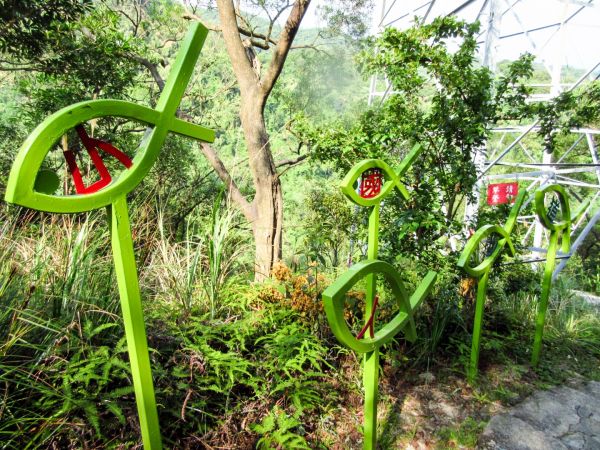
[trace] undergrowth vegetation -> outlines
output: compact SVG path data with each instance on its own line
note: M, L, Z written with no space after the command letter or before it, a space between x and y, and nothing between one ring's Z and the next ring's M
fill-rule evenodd
M408 344L401 333L381 350L378 440L381 448L472 448L491 415L537 389L575 378L600 379L600 318L597 307L579 297L578 291L600 292L599 224L554 284L547 316L541 365L533 370L529 364L543 268L508 260L499 261L490 279L481 340L480 375L474 387L466 383L477 284L457 269L457 256L464 243L464 209L477 178L471 155L489 142L500 145L491 133L492 125L521 124L541 114L558 162L568 153L584 163L574 138L551 130L598 125L600 84L596 81L544 108L527 100L530 82L541 83L531 54L503 64L495 76L476 61L480 27L448 16L402 31L389 28L383 41L358 41L369 1L332 1L323 6L336 28L351 28L344 35L333 29L299 29L276 84L265 90L269 54L284 11L309 1L236 2L236 13L254 35L243 37L243 58L251 58L247 73L256 89L271 92L257 110L240 115L242 85L236 79L223 35L211 31L178 112L182 119L215 129L217 138L210 149L183 137L168 136L152 169L128 199L161 433L166 449L355 449L362 448L363 397L361 357L339 345L326 322L321 293L352 264L366 258L369 208L353 208L336 185L352 166L363 158L382 158L394 168L417 141L425 148L402 178L411 200L391 195L382 203L378 258L394 265L411 293L430 269L439 272L435 287L415 313L417 340ZM67 216L35 212L2 203L0 207L0 449L140 449L142 444L105 210ZM15 3L18 16L0 15L0 75L0 199L19 145L46 116L76 101L114 98L154 107L190 20L200 18L219 27L217 12L190 1L38 0ZM90 131L132 155L147 130L144 124L108 117L90 121ZM75 194L62 153L81 147L72 131L57 142L42 165L60 175L62 195ZM364 326L365 280L347 292L345 318L355 334ZM368 85L367 74L385 75L391 83L390 97L367 108ZM388 285L380 282L376 330L398 311ZM508 205L481 208L477 225L506 222ZM263 256L274 260L263 268L255 266L256 239L282 232ZM246 120L254 114L259 146L249 152ZM522 140L541 159L544 135ZM254 9L284 8L269 22ZM578 182L596 183L595 171L578 173ZM269 210L251 198L276 198ZM273 212L273 221L257 221L264 212ZM254 171L256 167L269 168L269 177ZM581 186L575 198L588 196Z
M251 446L260 431L263 446L285 441L304 442L302 435L315 432L304 416L316 415L336 396L327 389L328 349L318 336L313 324L291 308L261 301L251 290L243 287L233 273L246 265L230 225L236 214L217 205L206 227L197 229L199 237L172 244L165 237L160 224L155 231L147 224L134 230L138 238L150 244L139 268L146 302L147 330L159 407L165 440L171 446L193 448L204 440L234 447ZM103 217L92 214L76 218L24 217L27 226L8 220L4 222L0 292L3 307L0 319L0 378L3 402L0 411L1 448L51 447L56 448L111 447L137 443L139 438L123 328ZM301 417L306 431L296 436L296 425Z
M321 304L321 293L336 274L315 261L296 273L283 263L277 264L270 282L253 286L248 283L248 259L243 257L244 229L234 227L236 214L220 199L208 218L190 219L184 241L169 240L161 224L160 212L137 210L149 222L135 221L136 241L145 243L138 251L149 343L164 441L171 448L331 448L343 441L348 448L360 447L360 360L337 345L328 328ZM102 212L74 217L37 214L18 210L5 217L1 244L0 293L0 424L1 448L118 448L139 445L139 430L117 290L110 259L106 221ZM594 308L572 294L568 273L553 292L546 326L544 356L539 370L532 372L526 368L533 334L539 274L524 266L518 270L504 271L492 281L482 343L482 379L473 396L511 402L518 386L499 387L485 371L500 365L530 376L520 382L532 387L556 383L575 373L599 379L600 321ZM382 349L382 370L390 384L419 385L423 373L441 378L462 375L469 356L474 288L447 265L436 288L416 316L419 338L412 346L399 339ZM442 447L456 442L471 446L482 418L468 417L458 424L441 427L432 439ZM349 293L347 321L360 324L363 296L360 286ZM411 441L409 433L381 438L392 447ZM422 270L416 265L404 275L408 286L416 283Z

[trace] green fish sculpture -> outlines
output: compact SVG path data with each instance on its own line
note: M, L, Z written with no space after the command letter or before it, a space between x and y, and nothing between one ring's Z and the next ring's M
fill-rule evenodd
M171 132L205 142L214 142L215 131L181 120L175 116L208 33L207 28L197 22L190 26L155 109L120 100L98 100L86 101L66 107L48 117L34 130L21 147L10 173L5 196L6 201L36 210L57 213L79 213L107 207L111 223L111 236L113 255L120 296L131 369L143 443L146 449L159 450L162 446L136 266L126 197L146 176L157 159L166 137ZM69 169L74 179L77 195L53 196L59 185L58 176L49 170L39 170L47 154L64 134L75 127L101 177L99 181L85 188L74 157L65 151ZM146 124L149 128L132 160L108 143L88 136L83 126L86 121L109 116L130 119ZM103 164L98 149L118 159L126 167L114 181Z

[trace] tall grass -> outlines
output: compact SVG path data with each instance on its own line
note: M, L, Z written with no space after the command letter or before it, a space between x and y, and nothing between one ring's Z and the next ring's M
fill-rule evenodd
M98 389L103 389L97 381L110 371L108 365L96 371L81 370L81 365L107 363L106 355L115 353L110 346L96 346L102 335L109 333L109 328L118 327L116 292L110 282L110 268L106 251L107 227L101 216L96 214L71 217L41 217L16 211L4 219L1 238L0 289L0 390L3 394L0 406L0 448L31 448L52 440L65 427L79 428L86 422L98 431L99 417L103 410L116 410L114 402L105 401L103 408L99 407L90 384L96 373L94 384ZM120 371L124 374L125 365L121 359ZM85 417L85 422L78 423L78 417Z
M227 280L232 276L235 263L239 261L248 248L247 244L245 245L239 240L234 230L240 223L239 213L231 207L228 201L223 205L222 195L218 195L213 204L210 219L210 226L205 234L207 243L206 262L201 273L202 285L210 306L210 318L214 319L220 308L219 302L221 294L225 287Z
M150 255L148 259L148 265L140 268L142 286L148 296L156 300L174 301L182 307L185 313L189 313L197 302L199 294L198 274L200 264L204 249L204 242L200 240L195 240L188 234L184 242L176 243L169 242L165 228L163 215L159 211L158 218L158 235L153 236Z
M571 291L570 279L558 279L551 292L544 330L544 352L546 356L546 361L554 361L558 358L565 357L576 357L584 352L596 357L600 357L600 316L597 306L591 305ZM501 298L496 302L492 304L492 310L489 322L497 324L503 324L511 330L515 338L522 344L520 350L527 356L533 337L539 299L539 294L521 291Z
M554 346L560 347L574 356L582 349L585 349L596 355L600 356L600 316L597 306L592 305L576 295L569 289L559 285L552 297L550 305L551 313L547 322L545 334Z
M148 264L140 269L142 285L149 297L179 304L183 309L184 313L189 314L194 308L209 313L211 319L215 319L224 306L220 300L227 295L229 283L240 278L233 275L245 276L248 269L248 258L243 257L249 247L243 235L239 213L219 194L214 202L208 218L199 215L191 216L186 221L185 239L180 242L173 242L168 238L162 213L158 212L158 233L153 237L150 245L151 249Z
M90 448L137 445L139 439L131 380L105 215L103 211L77 216L52 216L12 210L2 218L0 247L0 449L43 448ZM243 274L246 259L239 256L247 249L235 212L219 199L213 206L207 220L199 214L188 219L185 239L177 243L170 238L161 213L156 222L148 211L141 211L145 221L134 223L136 252L144 261L138 265L146 310L147 328L161 413L168 416L166 435L176 440L188 433L204 433L223 415L236 409L228 399L234 386L255 386L256 394L250 397L271 395L258 380L264 377L255 371L264 367L253 362L245 347L236 345L227 353L221 348L237 327L229 314L243 315L247 292L242 288L228 288L235 272ZM174 351L196 354L190 361L209 360L213 375L192 377L190 387L182 391L178 359ZM194 404L192 391L215 399L210 402L214 414L200 414L202 423L181 411ZM248 326L247 331L256 339L257 330L272 331L273 320L267 315L263 327ZM205 322L211 318L228 325L215 333L206 333ZM258 323L263 318L250 316L248 323ZM182 333L182 325L186 322L194 326ZM189 365L182 368L187 377Z

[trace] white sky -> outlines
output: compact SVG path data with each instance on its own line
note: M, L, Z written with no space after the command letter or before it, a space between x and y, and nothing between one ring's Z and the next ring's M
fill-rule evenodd
M500 39L496 48L496 60L515 59L522 53L527 51L537 55L540 60L544 59L550 67L557 62L562 65L588 69L600 61L600 0L592 0L588 6L567 22L560 33L558 26L513 37ZM499 9L503 14L500 23L500 36L505 36L510 34L558 23L569 17L583 6L588 4L588 0L495 0L499 5ZM375 0L375 6L372 14L373 32L377 32L377 25L380 21L384 1L388 12L384 21L402 29L410 26L412 19L415 15L423 16L429 7L429 0ZM467 0L436 0L428 17L428 22L435 16L448 14ZM317 7L328 0L314 0L311 5L303 22L303 27L314 27L323 25L317 15ZM469 21L475 20L485 0L475 0L460 12L459 16ZM488 20L487 6L480 16L483 31Z

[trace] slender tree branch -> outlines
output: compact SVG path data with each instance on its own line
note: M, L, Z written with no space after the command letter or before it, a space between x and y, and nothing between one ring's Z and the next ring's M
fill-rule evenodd
M156 46L157 51L159 49L165 48L164 47L170 42L179 42L179 40L174 38L168 38L160 45Z
M267 11L268 16L269 15L270 21L269 27L267 33L267 37L269 38L271 37L274 25L279 18L291 5L290 1L288 0L284 6L277 11L276 15L272 18L271 18Z
M208 22L203 19L199 16L192 12L187 11L183 14L182 18L186 20L190 20L197 21L201 22L205 27L211 31L220 32L221 32L221 28L217 25Z
M5 66L0 66L0 71L18 71L25 70L30 71L43 72L43 71L38 69L33 66L18 66L20 67L14 66L9 67Z
M260 41L256 39L252 38L249 39L249 40L252 46L255 47L265 50L269 50L271 48L269 44L263 41Z
M237 18L243 22L244 27L241 27L248 30L252 29L252 26L250 21L242 14L240 9L240 5L238 3L235 8L235 13ZM240 26L238 21L238 23L238 29Z
M122 15L132 24L133 28L133 35L137 37L139 25L140 24L139 19L140 18L136 7L136 12L137 20L134 19L128 14L123 10L121 9L115 10Z
M298 164L308 158L309 154L304 154L298 156L294 158L290 158L279 161L275 163L275 167L278 168L289 165L289 166L293 166Z
M243 195L227 169L212 146L205 143L201 143L200 146L202 152L209 162L217 174L225 184L229 194L232 199L241 210L248 221L251 222L255 220L255 215L251 205Z
M265 50L268 50L271 45L277 45L277 41L266 34L256 32L248 27L245 27L238 25L238 30L241 35L251 38L252 45ZM200 21L210 30L216 32L222 32L222 29L218 25L206 22L200 17L195 14L188 12L186 12L182 17L187 20L193 20Z
M306 44L294 45L291 46L290 50L303 49L312 49L316 51L324 53L324 54L329 55L327 51L319 49L319 47L330 45L334 43L334 40L328 41L324 41L324 40L321 30L319 30L310 44Z
M299 164L299 163L297 164L289 165L282 170L281 172L277 173L277 178L281 178L286 172L294 167Z
M331 55L328 52L319 48L319 44L302 44L304 45L299 45L290 47L290 50L309 49L311 49L317 52L319 52L326 55ZM323 45L325 44L320 44Z
M265 99L269 95L283 68L288 53L299 28L302 20L311 0L296 0L281 33L280 32L278 43L275 48L269 67L262 81L262 92Z
M158 67L157 64L151 62L145 58L138 56L139 55L130 54L129 56L134 60L138 62L142 65L148 70L159 87L159 91L163 92L162 91L165 85L165 82L158 71Z

